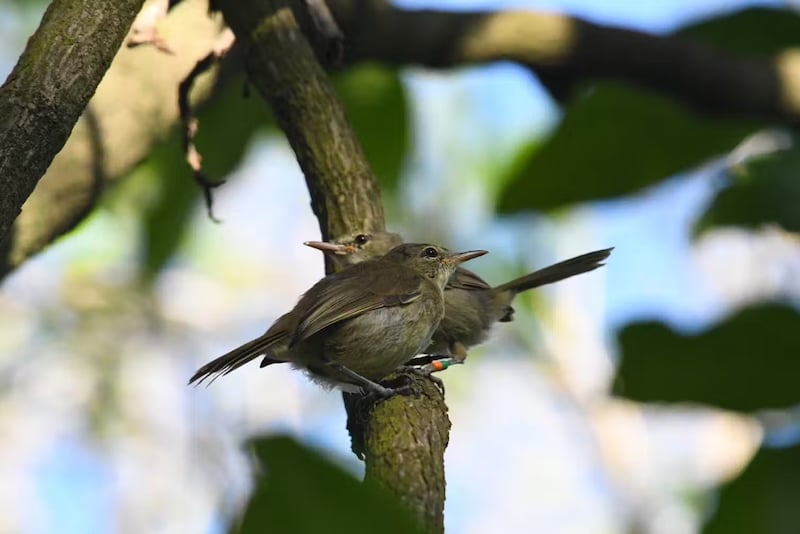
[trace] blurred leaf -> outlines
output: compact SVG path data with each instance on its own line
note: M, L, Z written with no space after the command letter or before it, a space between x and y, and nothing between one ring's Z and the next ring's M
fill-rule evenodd
M407 96L403 84L395 70L374 65L363 65L352 68L339 74L335 80L336 88L348 117L363 148L367 159L376 175L383 190L388 193L395 192L409 144Z
M714 226L733 225L756 227L766 224L777 224L789 231L800 232L800 181L797 177L800 173L800 150L795 148L756 159L728 171L731 184L720 191L710 206L696 224L694 231L699 234Z
M796 348L800 345L800 316L794 309L779 305L764 305L744 310L720 324L700 334L683 336L659 322L640 323L625 327L618 336L621 356L613 393L641 402L698 402L733 410L746 411L789 406L800 402L798 379L800 375L800 357Z
M144 253L141 268L141 276L144 281L151 281L176 250L187 227L194 206L201 193L194 181L188 168L183 159L181 144L177 132L173 132L166 141L161 144L152 152L142 172L151 174L158 182L157 192L145 210L143 224Z
M722 487L719 497L719 503L716 513L703 530L703 534L796 534L800 525L798 511L800 500L800 444L786 448L762 448L741 475Z
M275 125L268 107L262 98L253 91L247 91L244 78L240 76L229 80L219 91L208 104L198 112L199 132L196 139L197 146L203 157L203 167L210 180L215 183L224 180L226 176L238 166L255 134L259 132L265 133L275 131Z
M693 38L706 43L738 53L763 56L775 54L782 49L800 44L800 16L795 10L787 9L752 8L687 26L676 33L680 35Z
M604 83L572 100L558 129L525 164L520 166L500 198L499 210L506 212L527 209L548 210L579 202L613 197L631 193L674 174L691 168L713 157L729 151L749 133L754 130L754 126L740 122L702 118L666 97L616 84Z
M619 85L599 84L596 91L575 98L568 106L562 123L551 138L523 164L519 166L500 199L499 210L506 212L528 209L549 210L574 203L628 194L677 173L691 168L710 158L728 151L756 128L758 124L697 115L668 98ZM683 28L677 33L736 53L754 55L771 55L782 49L800 44L800 16L793 10L752 8Z
M418 531L410 518L392 498L375 488L366 486L346 472L315 452L286 437L276 437L253 441L253 449L264 470L257 482L257 486L244 515L239 532L243 534L274 532L284 534L309 534L345 532L349 534L365 533L408 534Z
M146 171L155 175L159 181L160 189L154 201L149 205L144 217L145 237L145 252L142 269L143 279L152 280L177 249L188 227L195 204L201 196L201 189L194 180L191 171L185 161L180 133L176 130L152 152L146 164ZM254 97L248 98L243 97L243 80L239 78L228 82L204 109L198 112L199 126L196 144L203 158L203 168L210 180L215 183L223 181L228 174L237 167L256 132L266 130L273 125L268 111L262 99Z

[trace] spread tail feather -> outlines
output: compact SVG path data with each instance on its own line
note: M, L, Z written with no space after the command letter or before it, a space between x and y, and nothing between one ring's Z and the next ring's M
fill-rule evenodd
M509 290L515 294L530 289L556 282L573 276L591 271L605 265L601 262L610 256L613 247L588 253L554 264L496 287L495 289L501 291Z
M242 366L252 360L266 353L269 348L286 336L284 332L280 332L269 336L264 335L242 345L204 365L190 378L189 384L201 383L212 376L211 382L220 376L225 375ZM275 364L279 361L275 359Z

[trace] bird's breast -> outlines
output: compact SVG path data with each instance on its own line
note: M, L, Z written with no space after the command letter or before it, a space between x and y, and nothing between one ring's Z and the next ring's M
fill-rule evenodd
M325 356L372 380L379 380L394 371L428 346L434 331L443 316L444 311L443 300L434 298L421 298L405 306L396 306L374 310L339 324L323 340Z

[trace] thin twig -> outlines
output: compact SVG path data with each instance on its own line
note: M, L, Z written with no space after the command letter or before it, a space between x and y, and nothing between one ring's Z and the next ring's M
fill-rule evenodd
M213 222L221 222L213 215L213 200L212 189L221 186L225 181L211 182L202 167L202 156L194 144L194 139L199 128L199 120L193 116L189 98L192 87L197 78L221 60L231 49L235 41L234 33L227 27L220 35L211 51L199 61L183 81L179 84L178 95L178 103L180 118L182 126L182 137L185 159L192 171L194 180L201 188L203 192L208 216Z

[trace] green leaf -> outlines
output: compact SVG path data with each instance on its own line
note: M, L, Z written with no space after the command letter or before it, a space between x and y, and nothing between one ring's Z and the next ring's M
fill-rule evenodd
M793 9L749 8L741 11L688 26L680 30L677 34L741 54L765 56L775 54L783 49L800 44L800 15Z
M757 227L767 224L777 224L789 231L800 232L800 178L800 149L793 148L756 159L745 164L731 169L728 173L731 184L720 191L706 211L695 225L694 233L701 233L715 226L734 225L749 227Z
M156 275L177 249L188 226L193 209L200 195L200 190L194 181L182 155L183 151L177 133L172 133L169 138L152 152L143 172L151 174L158 181L155 195L145 210L143 222L144 253L141 268L142 279L147 282L152 281Z
M201 188L195 181L185 159L179 130L175 131L151 153L143 170L155 176L158 182L158 189L154 198L145 211L144 222L144 255L142 269L143 280L152 280L177 249L188 227L196 203L201 196ZM247 98L243 97L243 79L237 78L228 82L205 108L198 113L199 129L195 141L203 160L203 168L211 183L222 182L229 173L237 167L254 135L259 132L268 131L274 124L263 100L254 96Z
M715 514L703 530L703 534L794 534L798 532L798 503L800 503L800 444L785 448L762 448L740 476L723 486L720 493L718 507Z
M713 157L729 151L743 138L757 129L759 122L737 121L699 115L666 97L628 87L603 83L594 90L578 96L569 103L562 123L552 136L523 164L519 166L500 198L499 209L505 213L527 209L550 210L581 202L630 194L677 173L690 169ZM702 22L680 30L678 34L739 54L766 56L800 43L800 16L793 10L754 8Z
M347 115L364 150L367 159L376 175L383 190L388 193L392 193L396 190L409 144L408 117L408 105L404 86L395 70L374 65L364 65L348 69L336 76L335 85Z
M221 87L207 106L201 109L197 115L199 120L199 131L195 141L199 150L203 157L203 167L211 182L220 182L239 165L251 141L257 133L272 133L276 131L274 122L268 106L260 96L253 91L246 90L244 77L235 77Z
M405 534L418 532L413 521L393 498L373 487L366 486L338 466L288 437L274 437L253 441L252 448L263 469L238 531L242 534L273 532L284 534L309 534L346 532L352 534L365 533Z
M714 120L701 117L666 97L612 83L603 83L591 91L585 92L570 103L560 126L525 165L521 165L500 198L499 210L509 212L526 209L549 210L578 202L610 198L634 192L665 178L698 165L733 148L749 133L755 129L754 125L736 121Z
M635 324L624 328L618 337L621 356L613 391L617 395L641 402L697 402L745 412L763 409L789 406L800 403L800 388L797 383L800 372L800 315L792 308L774 304L749 308L708 330L696 335L682 335L659 323L651 322Z

